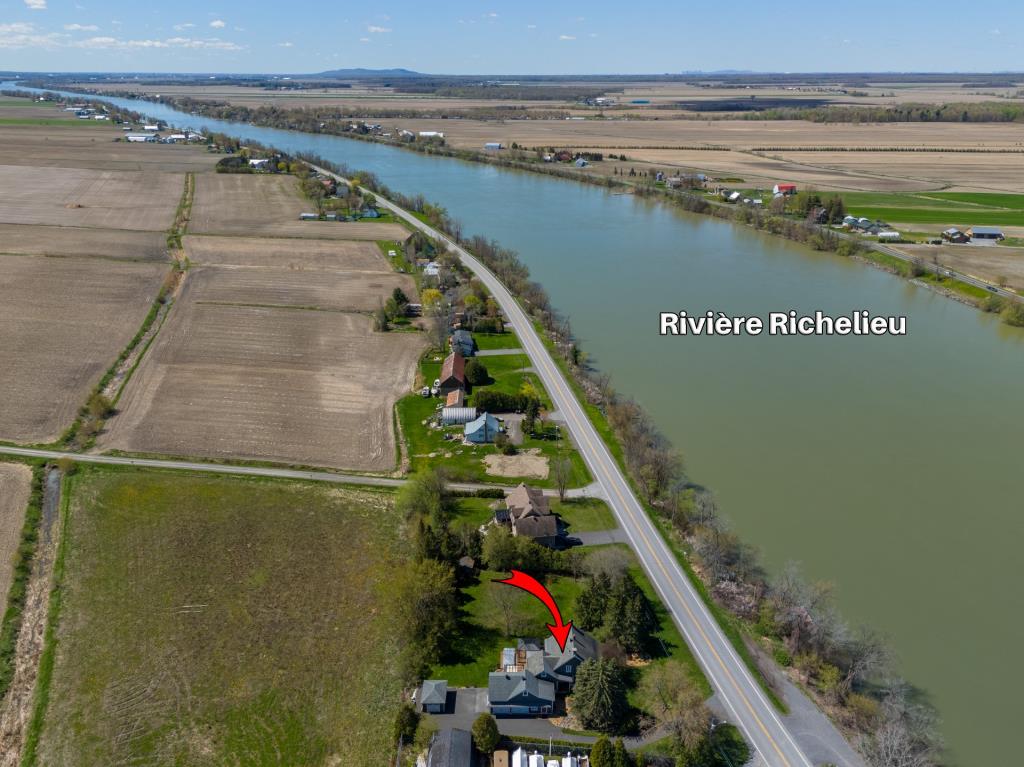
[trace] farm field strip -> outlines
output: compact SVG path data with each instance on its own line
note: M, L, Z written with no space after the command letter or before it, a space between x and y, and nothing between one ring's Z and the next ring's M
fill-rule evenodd
M182 174L147 171L107 171L67 168L36 168L27 173L24 166L0 165L0 223L72 226L112 229L163 231L171 225L175 209L181 196Z
M152 304L167 273L167 265L158 263L115 262L94 258L56 258L41 256L2 256L0 275L0 348L4 348L5 364L0 367L0 390L6 394L0 401L0 439L28 442L53 441L69 426L92 388L135 333Z
M188 235L182 239L186 254L193 263L248 267L272 267L280 270L301 271L393 272L375 243L369 241L319 240L305 240L245 237L239 236Z
M0 224L0 253L60 256L89 256L114 259L157 261L167 261L166 238L164 232L150 232L121 229L103 229L17 224Z
M21 533L30 492L32 477L32 471L26 464L0 463L0 597L6 605L11 584L14 555L21 541Z

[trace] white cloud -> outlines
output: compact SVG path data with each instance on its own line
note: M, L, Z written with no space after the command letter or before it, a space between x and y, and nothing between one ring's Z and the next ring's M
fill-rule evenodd
M499 14L495 12L491 12L486 15L490 18L497 18Z
M589 32L588 37L593 38L597 38L599 34L595 33L590 33Z
M277 44L277 47L287 48L291 48L294 44L293 43L289 41L285 41Z
M535 24L527 24L527 29L537 29L537 25Z
M225 27L227 25L223 20L217 19L210 22L209 25L211 28L220 29Z
M359 37L359 42L364 43L369 43L370 39L366 37L361 37L360 39Z
M559 36L559 40L565 41L569 41L576 40L576 36L563 34Z
M191 28L195 27L194 23L187 22L187 23L174 24L173 29L176 31L184 31Z
M383 27L381 26L371 25L367 27L367 31L371 33L389 33L393 30L391 28Z
M235 51L242 50L242 46L215 38L200 39L183 37L175 37L164 39L123 39L107 36L96 36L72 43L70 47L99 50L124 50L180 48L200 50L210 50Z
M54 33L45 33L38 30L33 24L25 23L2 23L0 27L0 49L43 48L53 48L59 46L66 35Z
M68 31L98 31L99 27L96 25L84 25L76 23L65 24L63 28Z
M43 10L47 9L47 0L24 0L26 7L31 10Z

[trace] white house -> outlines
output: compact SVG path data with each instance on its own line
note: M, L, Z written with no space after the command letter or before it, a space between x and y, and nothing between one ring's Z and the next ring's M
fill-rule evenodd
M269 159L265 158L258 158L256 159L250 159L248 162L249 166L253 168L263 168L269 163Z
M130 142L155 142L157 137L153 134L128 134L124 137Z
M147 124L142 126L143 131L159 131L159 125L153 124Z
M444 133L437 131L420 131L417 135L421 138L444 138Z

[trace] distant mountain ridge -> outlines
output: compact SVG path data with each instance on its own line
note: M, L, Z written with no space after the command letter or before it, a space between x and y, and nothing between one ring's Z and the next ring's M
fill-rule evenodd
M420 77L427 76L423 73L401 68L385 69L348 68L350 69L339 69L326 71L318 73L314 76L320 77L341 78L368 78L391 77Z

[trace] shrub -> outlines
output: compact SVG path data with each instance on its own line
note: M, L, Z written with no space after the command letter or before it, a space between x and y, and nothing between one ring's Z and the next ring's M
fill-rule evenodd
M490 382L490 378L489 373L485 365L477 359L473 358L466 363L464 372L467 382L475 386L485 385Z

